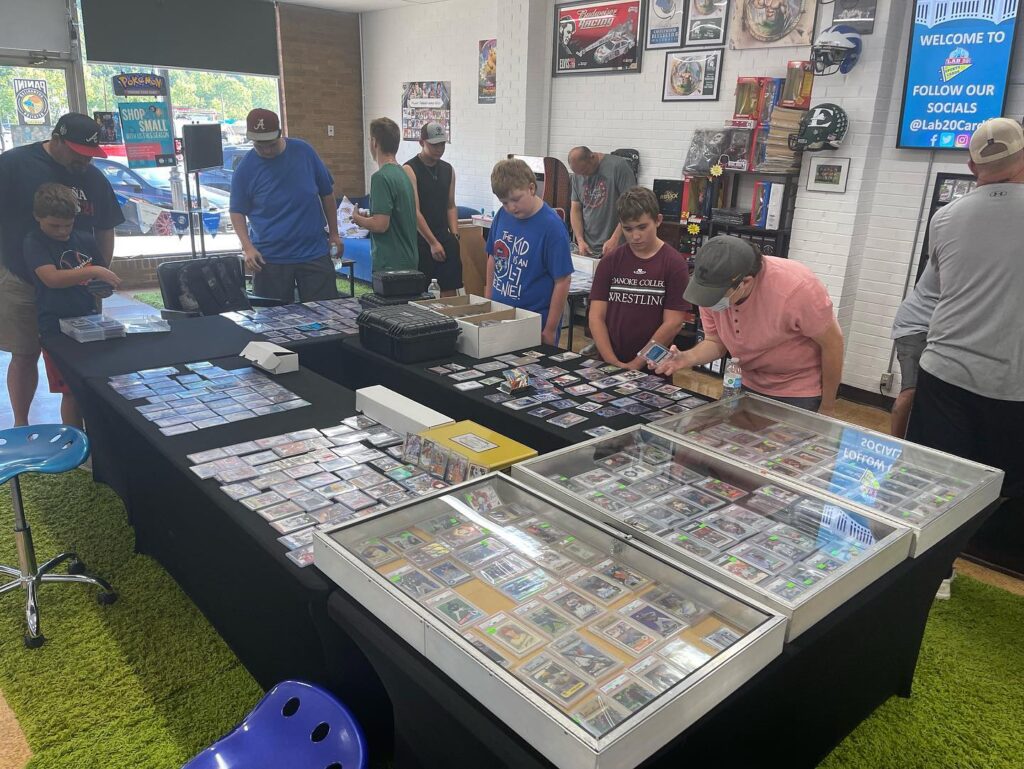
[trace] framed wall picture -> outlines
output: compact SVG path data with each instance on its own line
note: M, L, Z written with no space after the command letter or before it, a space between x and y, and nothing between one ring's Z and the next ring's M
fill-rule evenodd
M686 50L666 52L662 102L713 101L718 100L722 69L723 48Z
M614 0L610 2L575 2L561 3L555 7L553 75L561 75L600 72L641 72L646 0Z
M685 27L684 44L688 46L701 45L720 45L725 43L726 37L726 29L729 11L729 0L687 0L687 17Z
M848 178L850 165L850 158L814 156L810 158L806 188L810 192L824 192L845 193L847 189Z
M646 49L678 48L683 45L683 31L685 15L685 7L689 0L648 0L646 37Z
M730 48L739 49L808 46L812 45L818 4L817 0L731 0Z
M875 20L877 0L835 0L832 11L832 25L844 24L856 30L859 34L864 35L872 34Z

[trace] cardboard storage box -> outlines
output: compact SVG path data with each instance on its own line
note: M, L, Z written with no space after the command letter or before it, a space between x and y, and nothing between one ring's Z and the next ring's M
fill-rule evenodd
M456 318L462 331L457 341L457 349L463 354L477 358L485 358L541 345L541 318L539 314L518 308L507 307L498 303L491 303L501 309L491 313Z
M536 450L471 421L465 420L420 432L424 447L431 442L449 451L467 457L471 468L479 468L476 472L503 470L518 462L538 456Z
M450 417L428 408L402 395L382 386L372 386L356 390L356 409L399 433L412 434L454 422Z

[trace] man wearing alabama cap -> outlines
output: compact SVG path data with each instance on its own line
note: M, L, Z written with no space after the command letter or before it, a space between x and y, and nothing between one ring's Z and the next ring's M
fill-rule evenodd
M283 136L277 113L257 107L247 115L247 138L253 142L253 149L240 162L232 177L230 203L231 220L242 246L246 266L254 273L253 288L257 294L290 303L295 300L296 289L302 302L337 298L336 277L331 255L340 256L343 250L338 228L332 176L314 149L303 140Z
M437 280L442 297L456 295L463 285L457 210L455 200L455 173L451 165L442 160L448 140L444 127L435 121L422 125L420 142L421 152L405 163L404 169L412 184L416 196L419 268L426 276Z
M101 172L91 165L92 158L107 156L99 143L99 125L84 114L70 113L59 118L49 140L11 149L0 155L0 328L0 349L12 354L6 381L15 425L25 425L38 381L37 364L40 351L36 318L35 295L31 273L23 258L22 245L27 234L38 226L32 212L35 191L44 183L59 183L72 189L81 208L75 220L74 229L93 235L97 245L96 261L102 266L109 266L114 249L114 229L124 218L110 184Z
M682 298L699 307L706 339L684 353L672 348L673 356L656 368L658 374L671 374L682 368L708 363L730 354L741 362L744 389L797 407L832 415L842 372L843 339L827 290L810 269L795 261L763 255L751 242L725 235L710 239L695 255L695 269Z
M1024 136L1020 123L1003 117L982 122L970 140L968 166L978 179L976 189L938 212L929 224L930 264L938 274L939 296L928 331L908 433L909 440L1002 469L1006 473L1001 492L1008 499L983 526L967 551L988 561L1024 574L1024 452L1020 444L1024 429L1024 319L1020 307L1024 291Z

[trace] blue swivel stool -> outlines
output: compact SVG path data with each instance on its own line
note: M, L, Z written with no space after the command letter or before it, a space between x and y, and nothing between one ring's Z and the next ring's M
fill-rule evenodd
M345 706L329 692L311 684L291 680L280 683L264 696L237 727L188 762L182 769L278 769L283 766L292 769L366 769L367 749L361 727Z
M0 431L0 484L10 481L14 516L14 532L19 564L19 569L0 565L0 573L14 578L0 587L0 594L22 587L27 591L26 615L27 631L24 640L28 648L38 648L46 640L40 631L37 593L41 584L52 582L81 583L93 585L101 589L98 599L104 605L113 603L118 597L106 580L84 574L85 566L74 552L62 553L37 566L30 528L26 522L18 476L30 472L53 474L66 472L80 466L89 455L89 441L82 431L66 425L37 425ZM68 560L67 574L52 574L55 567Z

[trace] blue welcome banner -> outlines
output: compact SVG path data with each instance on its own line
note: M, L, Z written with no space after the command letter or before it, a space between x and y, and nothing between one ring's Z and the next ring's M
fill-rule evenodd
M972 134L980 123L1003 114L1018 13L1019 0L916 0L897 147L908 148L967 149Z

